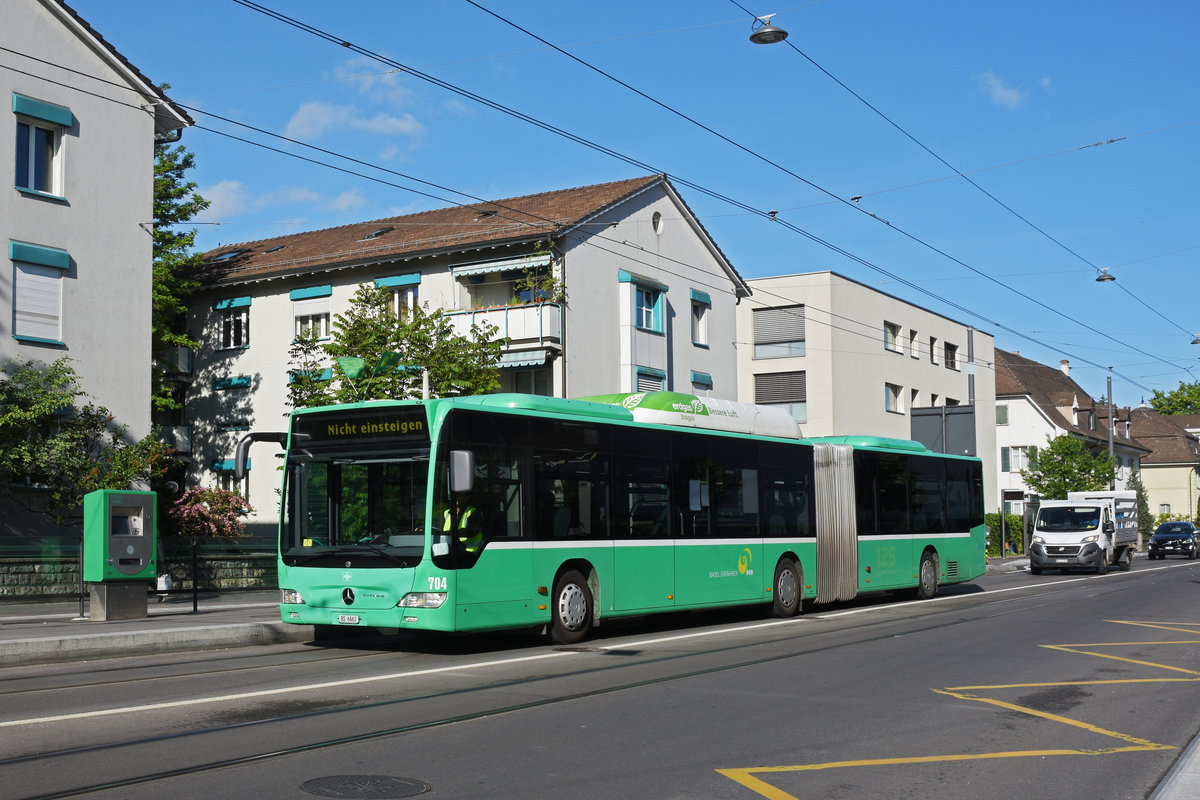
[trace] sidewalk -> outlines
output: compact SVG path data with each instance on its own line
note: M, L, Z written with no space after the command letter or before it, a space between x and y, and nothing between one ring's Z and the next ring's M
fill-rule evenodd
M1028 572L1030 560L1027 556L1012 555L1004 558L996 557L989 557L987 561L986 574L1000 574L1021 571Z
M104 621L87 620L87 600L82 604L86 616L80 617L80 599L59 600L0 601L0 667L173 652L215 649L239 646L309 641L315 637L312 626L286 624L280 621L277 590L201 594L195 613L191 594L175 594L160 603L155 595L148 594L148 617L139 619Z

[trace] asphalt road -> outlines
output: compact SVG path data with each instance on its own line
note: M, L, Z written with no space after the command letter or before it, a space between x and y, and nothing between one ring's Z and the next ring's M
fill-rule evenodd
M842 798L969 797L1147 798L1200 728L1200 563L1139 561L1131 572L1103 576L1000 574L946 590L934 601L903 603L880 597L813 609L791 622L764 618L761 609L666 616L606 625L584 647L562 648L526 633L437 638L406 637L329 646L284 644L216 653L171 655L0 669L0 784L4 798L378 797L509 798Z

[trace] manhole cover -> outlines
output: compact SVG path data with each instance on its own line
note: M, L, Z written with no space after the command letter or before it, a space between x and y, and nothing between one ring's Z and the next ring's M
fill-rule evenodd
M304 791L317 796L350 800L385 800L389 798L401 798L412 797L429 791L431 787L420 781L389 776L373 775L343 775L317 778L305 782L299 787Z

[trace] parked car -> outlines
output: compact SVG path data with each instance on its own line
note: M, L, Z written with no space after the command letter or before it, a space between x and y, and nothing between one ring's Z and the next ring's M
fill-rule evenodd
M1195 526L1189 522L1167 522L1158 526L1148 545L1148 554L1150 559L1163 559L1168 555L1178 555L1191 559L1195 559L1200 556L1200 537Z

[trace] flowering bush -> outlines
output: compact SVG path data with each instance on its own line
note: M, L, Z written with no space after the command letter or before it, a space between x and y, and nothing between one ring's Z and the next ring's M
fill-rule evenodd
M194 537L221 538L239 538L245 536L244 526L241 518L253 511L247 500L234 492L217 488L195 487L186 491L172 506L169 513L180 535Z

